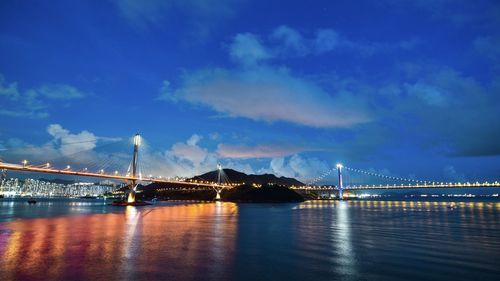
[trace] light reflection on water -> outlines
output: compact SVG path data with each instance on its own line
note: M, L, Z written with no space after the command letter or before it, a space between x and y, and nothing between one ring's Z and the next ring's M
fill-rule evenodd
M295 204L255 204L211 203L163 203L157 206L119 208L105 205L101 201L92 200L83 202L67 201L44 202L36 207L15 201L0 201L0 280L278 280L494 280L500 273L500 202L456 202L456 208L449 208L450 202L380 201L311 201Z

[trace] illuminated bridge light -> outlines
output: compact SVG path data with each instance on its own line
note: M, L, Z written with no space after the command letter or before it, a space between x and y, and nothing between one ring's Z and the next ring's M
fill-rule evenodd
M135 146L140 146L141 144L141 136L138 134L137 133L134 137L133 141Z

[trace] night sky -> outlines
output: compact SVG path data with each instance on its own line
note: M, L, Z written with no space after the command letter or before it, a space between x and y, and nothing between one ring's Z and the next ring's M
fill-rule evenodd
M225 167L253 173L273 173L306 181L323 173L339 162L351 167L424 180L499 180L500 174L500 1L195 1L128 0L124 1L0 1L0 158L11 163L27 157L33 164L47 159L74 155L80 150L91 150L79 162L108 158L128 163L132 149L118 151L109 144L119 140L128 141L137 131L142 134L147 145L142 157L155 168L150 173L166 175L189 176L215 169L218 161ZM332 175L323 182L334 181Z

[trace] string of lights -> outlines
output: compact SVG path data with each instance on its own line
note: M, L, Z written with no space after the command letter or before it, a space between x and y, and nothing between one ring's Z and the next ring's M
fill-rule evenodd
M431 181L426 181L415 179L407 178L396 176L391 176L373 172L363 170L344 166L344 169L350 171L356 172L362 174L378 177L386 179L390 179L393 180L410 182L421 183L427 183Z

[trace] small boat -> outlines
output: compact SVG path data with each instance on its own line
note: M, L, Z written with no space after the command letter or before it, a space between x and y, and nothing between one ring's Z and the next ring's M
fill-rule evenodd
M31 199L27 201L29 205L30 204L31 206L31 204L35 204L38 202L36 200L32 199Z

